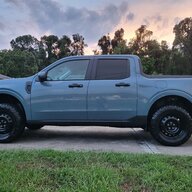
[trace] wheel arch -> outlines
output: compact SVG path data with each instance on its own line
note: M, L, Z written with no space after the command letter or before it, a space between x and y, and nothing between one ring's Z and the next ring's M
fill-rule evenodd
M187 96L182 94L170 94L163 96L159 97L151 103L151 105L148 111L147 118L147 128L149 131L150 127L150 121L153 113L160 107L167 105L177 105L186 109L190 114L192 117L192 103L188 95Z
M27 118L26 110L24 106L23 101L22 102L21 98L18 97L9 93L0 93L0 103L8 103L16 105L19 107L24 116L25 121Z

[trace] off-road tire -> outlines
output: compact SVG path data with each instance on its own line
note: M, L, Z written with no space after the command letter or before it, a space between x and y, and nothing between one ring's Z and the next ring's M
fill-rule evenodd
M25 128L25 119L22 110L17 106L12 104L6 103L0 103L0 143L5 143L10 142L20 137L22 134Z
M184 143L190 138L192 131L192 118L188 111L184 108L176 105L166 105L168 106L163 106L156 111L152 116L151 121L151 127L150 131L153 137L160 143L167 146L176 146L180 145Z

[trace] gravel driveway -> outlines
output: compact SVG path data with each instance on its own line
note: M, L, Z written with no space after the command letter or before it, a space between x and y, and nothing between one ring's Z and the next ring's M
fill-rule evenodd
M74 127L45 126L41 130L35 131L26 130L24 134L21 139L13 143L5 144L0 144L0 149L44 149L67 150L102 151L124 152L137 153L157 153L161 154L184 155L192 155L192 149L191 151L192 143L192 137L188 142L181 146L177 147L166 147L159 144L152 138L150 134L138 128L116 128L88 126Z

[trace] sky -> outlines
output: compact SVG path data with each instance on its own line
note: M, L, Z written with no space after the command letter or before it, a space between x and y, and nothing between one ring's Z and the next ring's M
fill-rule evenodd
M0 0L0 49L9 49L11 40L19 36L29 34L39 39L44 35L56 35L60 37L67 34L71 39L73 34L78 33L84 36L85 42L89 46L85 49L86 54L93 54L92 50L98 49L97 44L99 38L109 33L112 38L115 31L121 28L125 29L125 39L129 40L134 37L135 30L139 28L142 25L147 25L148 29L153 31L153 37L159 41L166 40L171 47L174 38L173 27L186 17L192 17L192 0L114 0L116 1L108 0Z

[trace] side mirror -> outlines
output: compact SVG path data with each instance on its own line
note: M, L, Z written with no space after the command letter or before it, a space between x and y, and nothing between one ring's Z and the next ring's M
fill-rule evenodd
M46 80L47 78L47 72L43 71L44 72L40 72L38 75L39 81L42 82Z

